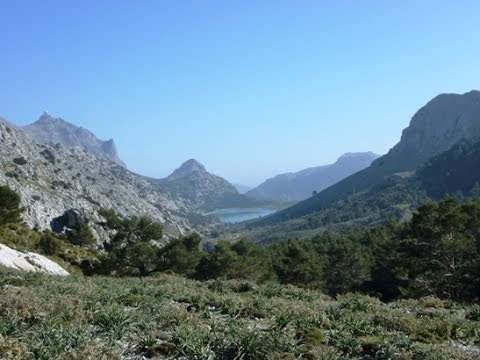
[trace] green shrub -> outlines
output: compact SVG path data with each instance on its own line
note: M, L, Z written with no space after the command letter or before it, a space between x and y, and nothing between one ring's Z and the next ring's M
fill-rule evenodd
M200 250L201 237L196 233L189 234L191 235L171 240L160 252L160 257L163 259L161 267L163 271L169 270L179 274L183 274L188 276L192 276L195 274L196 268L204 255Z
M12 190L7 186L0 186L0 226L4 225L8 223L21 223L21 214L23 210L20 205L20 197L17 193Z
M133 324L133 320L130 314L120 307L115 305L109 305L111 306L106 306L101 309L94 314L94 321L96 325L100 327L101 331L107 334L115 340L120 339L130 330Z
M51 255L58 254L62 246L61 240L57 238L53 232L49 231L45 231L42 235L39 241L38 246L42 253L43 253L47 255Z
M38 274L27 274L0 268L0 347L16 351L13 356L21 356L22 349L29 353L29 358L47 359L132 358L245 359L324 359L329 360L352 359L469 359L451 344L480 344L477 321L465 319L472 307L465 309L461 303L450 303L449 308L424 308L418 300L400 301L384 304L372 298L356 295L345 295L336 300L323 296L320 292L297 288L291 285L285 286L272 297L262 295L271 285L235 280L219 280L202 282L160 273L153 277L138 278L92 277L73 276L62 278ZM255 287L255 291L239 292L239 287L247 283Z
M40 154L44 156L44 158L50 162L50 163L55 164L56 158L55 160L55 156L52 151L47 148L48 149L44 149Z
M211 252L201 259L196 269L195 277L202 280L216 278L239 279L248 279L261 282L274 278L273 270L265 255L264 250L258 245L249 240L241 240L232 244L226 241L219 241Z
M468 309L466 315L466 319L468 319L474 321L480 321L480 305L474 305Z
M23 165L27 164L27 160L23 157L17 157L19 158L15 158L14 157L13 162L18 165Z
M77 218L76 226L71 230L67 230L66 235L68 241L74 245L79 246L92 246L96 241L94 236L89 226L81 219Z

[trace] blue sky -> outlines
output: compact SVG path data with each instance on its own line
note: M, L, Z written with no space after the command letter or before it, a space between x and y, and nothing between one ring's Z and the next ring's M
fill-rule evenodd
M150 176L163 177L189 158L197 158L211 171L235 182L253 185L274 174L332 162L344 152L369 151L384 153L397 142L415 111L438 93L467 91L480 88L480 1L307 1L260 1L124 1L118 0L44 1L0 0L0 115L17 124L34 122L44 110L91 130L101 139L114 138L121 156L132 170Z

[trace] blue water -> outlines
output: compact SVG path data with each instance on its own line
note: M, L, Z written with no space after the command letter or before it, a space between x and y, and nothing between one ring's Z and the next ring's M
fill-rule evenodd
M276 211L272 209L260 208L227 208L225 209L220 209L210 213L207 215L212 215L218 217L222 222L229 223L237 223L249 220L254 219L268 215Z

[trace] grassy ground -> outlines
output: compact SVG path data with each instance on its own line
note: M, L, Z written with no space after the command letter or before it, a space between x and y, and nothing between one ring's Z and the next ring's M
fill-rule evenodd
M37 274L21 274L0 268L0 359L140 359L145 358L168 359L409 359L480 359L480 306L465 306L432 298L403 301L385 304L374 298L353 294L332 299L318 292L274 284L259 286L248 282L228 281L197 282L166 274L146 279L72 276L64 279Z

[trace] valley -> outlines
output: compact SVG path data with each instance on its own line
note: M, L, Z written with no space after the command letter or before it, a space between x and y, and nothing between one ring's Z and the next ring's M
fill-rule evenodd
M480 360L480 83L478 23L480 1L466 0L451 2L285 1L46 1L0 1L0 287L0 360Z
M480 92L474 91L461 95L439 95L417 112L400 140L386 155L379 157L371 153L344 154L335 164L277 176L242 194L225 178L209 173L204 165L194 159L188 160L166 177L157 179L134 174L117 161L100 154L79 140L55 138L59 143L36 141L21 129L4 120L0 121L0 287L0 355L7 359L93 358L224 359L306 358L311 359L475 359L480 355L479 310L475 303L480 295L479 254L480 175L477 170L480 136ZM45 125L49 134L86 134L84 129L43 114L36 126L36 137ZM44 303L48 297L70 310L61 322L54 314L59 310ZM305 191L301 197L279 196L299 190ZM431 135L432 118L442 118ZM321 177L310 197L311 180ZM90 132L91 145L102 143ZM48 309L37 322L39 308Z

